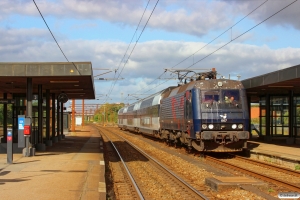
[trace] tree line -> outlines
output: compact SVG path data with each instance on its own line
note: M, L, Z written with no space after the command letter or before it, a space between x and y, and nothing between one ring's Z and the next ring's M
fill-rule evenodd
M111 104L108 103L104 104L99 108L96 110L95 111L94 118L94 122L105 123L116 124L118 119L118 112L123 106L124 108L124 103L116 104Z

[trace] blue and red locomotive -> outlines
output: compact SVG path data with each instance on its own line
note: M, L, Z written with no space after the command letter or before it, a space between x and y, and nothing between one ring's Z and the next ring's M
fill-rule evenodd
M118 115L118 127L124 130L129 130L165 140L172 143L182 144L199 151L231 152L240 151L247 147L247 141L249 138L249 115L245 89L240 81L235 80L211 78L215 77L216 71L210 71L210 79L204 79L208 76L200 76L196 80L177 87L170 87L119 110Z

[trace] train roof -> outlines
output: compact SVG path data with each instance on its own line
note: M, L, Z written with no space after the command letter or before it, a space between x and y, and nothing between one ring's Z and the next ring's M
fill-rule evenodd
M119 114L137 110L148 107L160 104L160 100L166 98L171 97L194 88L198 88L202 90L217 89L240 89L244 88L241 82L236 80L224 79L208 79L206 80L200 80L192 81L186 84L177 87L173 86L165 89L150 96L138 101L123 108L119 110Z
M181 93L192 89L193 88L198 88L202 90L217 89L240 89L244 88L241 82L241 81L226 79L209 79L207 80L202 80L192 81L188 83L181 86L179 86L173 89L168 92L166 92L162 95L162 99L174 96Z
M129 105L125 107L124 107L118 111L119 114L124 113L126 113L130 111L133 111L148 107L160 104L160 100L161 100L163 94L166 93L170 92L174 87L170 87L163 90L147 97L134 103Z

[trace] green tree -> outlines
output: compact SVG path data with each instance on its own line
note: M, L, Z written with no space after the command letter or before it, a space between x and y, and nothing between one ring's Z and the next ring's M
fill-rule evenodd
M117 123L118 115L118 110L125 106L124 105L123 103L119 104L110 104L108 103L103 105L95 111L94 117L94 121L106 123Z
M7 104L7 123L8 125L12 125L12 120L13 122L12 115L12 104ZM4 104L0 104L0 125L3 125L3 121L4 117L3 114L3 110Z

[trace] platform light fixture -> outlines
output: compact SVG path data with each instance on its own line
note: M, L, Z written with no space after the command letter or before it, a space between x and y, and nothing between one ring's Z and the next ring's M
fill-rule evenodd
M79 81L67 81L63 80L59 80L57 81L50 81L50 83L79 83Z
M267 87L280 88L291 88L295 86L269 86Z
M77 88L73 89L67 89L64 91L83 91L85 89L80 88Z
M71 93L67 92L65 93L69 94L82 95L87 94L85 93Z

